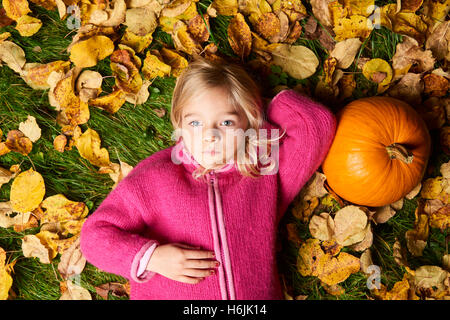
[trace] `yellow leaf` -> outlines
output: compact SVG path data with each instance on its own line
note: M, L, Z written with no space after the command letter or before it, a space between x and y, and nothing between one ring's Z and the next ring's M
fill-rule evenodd
M86 68L91 67L96 65L98 61L102 60L113 53L114 49L114 44L109 37L101 35L99 35L88 38L90 39L80 41L74 44L70 52L70 60L78 67L82 68Z
M28 1L26 0L3 0L2 3L3 7L5 10L7 16L12 19L16 21L22 16L27 14L31 12L29 8Z
M319 63L318 59L312 50L304 46L298 45L280 44L271 51L273 56L273 60L274 64L281 66L284 71L294 78L299 79L304 79L314 74Z
M141 71L142 71L144 78L151 80L159 76L161 78L165 76L165 75L169 75L171 71L171 67L160 60L159 57L151 53L150 49L148 52L147 50L146 58L144 59L144 63Z
M232 16L236 15L238 12L238 0L214 0L208 8L208 11L207 11L209 15L215 17L217 13L218 14L221 15ZM211 10L213 10L212 12L216 11L216 14L211 14Z
M56 71L62 71L65 73L67 72L70 65L70 61L66 61L58 60L46 64L36 63L26 63L23 68L23 72L21 76L27 84L31 87L36 90L45 90L51 88L47 81L49 76L51 72Z
M191 55L200 53L202 49L200 45L191 35L188 31L185 23L181 21L177 21L173 28L172 37L176 51L181 51Z
M434 178L429 178L424 181L423 184L422 189L420 193L420 196L425 199L437 199L439 196L442 190L442 184L443 178L442 176L438 176Z
M4 265L6 264L6 253L4 249L0 247L0 300L7 300L8 298L8 293L12 285L13 281L12 277L10 275L10 271L8 271L8 265Z
M318 276L319 279L327 285L332 286L344 281L353 273L359 272L360 268L360 260L357 258L345 252L341 252L338 257L333 257L328 261L324 265L322 271Z
M100 137L96 131L90 128L88 128L80 137L76 139L75 144L81 156L86 159L92 164L99 167L108 166L110 162L109 158L109 154L106 148L100 148L101 142Z
M112 114L113 114L119 110L121 106L125 103L125 92L117 88L111 93L94 99L90 99L88 103L91 106L97 107L102 109Z
M232 18L229 24L227 31L228 37L228 41L235 54L239 56L242 60L250 54L252 43L252 38L250 29L245 20L243 14L237 13L235 17Z
M21 36L28 37L34 35L40 29L42 25L42 21L40 19L26 15L22 15L17 21L17 25L15 26L16 30L18 30Z
M359 15L353 15L348 18L339 19L337 24L335 25L333 29L336 35L335 40L340 41L351 38L362 38L364 39L368 37L373 29L373 26L371 20L363 16Z
M186 59L173 50L165 48L161 48L160 52L163 59L164 63L171 66L171 73L174 77L178 77L181 73L188 65L188 63Z
M30 168L30 169L19 174L14 180L11 186L10 198L11 204L12 209L16 212L23 213L27 212L32 211L39 206L43 199L45 194L45 187L44 180L41 175L37 172Z
M34 116L28 115L26 121L19 123L19 130L33 142L33 143L37 141L41 136L41 130L37 123L36 124L36 120Z
M127 28L124 33L120 42L122 44L124 44L130 47L137 53L139 53L143 51L150 45L153 39L153 37L151 33L149 33L143 36L136 35Z
M363 65L363 71L362 69L363 74L367 79L372 81L378 83L378 93L384 92L389 86L393 76L393 72L391 67L390 67L389 63L382 59L376 58L370 60Z

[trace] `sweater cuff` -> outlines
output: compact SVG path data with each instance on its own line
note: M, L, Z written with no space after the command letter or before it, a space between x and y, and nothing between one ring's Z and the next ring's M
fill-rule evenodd
M130 275L132 280L136 282L141 283L149 281L156 273L145 269L146 268L155 249L159 244L156 240L151 240L145 244L139 251L134 258L131 268Z

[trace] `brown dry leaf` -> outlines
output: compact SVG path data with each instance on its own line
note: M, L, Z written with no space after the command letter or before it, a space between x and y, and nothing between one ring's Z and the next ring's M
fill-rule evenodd
M337 62L336 68L347 69L353 62L358 51L362 43L358 38L350 38L336 43L335 48L331 51L330 56L336 58Z
M66 74L70 65L70 61L66 61L58 60L46 64L36 63L26 63L23 68L21 76L24 81L31 87L36 90L45 90L50 88L48 81L49 75L54 71L61 71Z
M35 142L41 137L41 130L37 123L36 124L36 120L34 116L28 115L26 121L22 122L19 123L19 130L34 143Z
M350 275L359 271L360 269L360 263L359 259L345 252L341 252L338 257L332 257L330 260L323 264L323 268L318 276L320 280L330 286L335 285L346 280Z
M112 54L114 50L114 46L113 42L109 37L102 35L95 35L85 40L81 40L73 45L70 50L70 59L77 67L82 68L86 68L95 66L99 61L104 59Z
M445 290L444 280L449 276L447 272L438 266L424 265L426 266L422 266L415 270L414 275L414 283L417 289L427 289L435 291L434 293L437 294L441 291Z
M444 125L446 121L446 114L445 107L442 102L443 98L434 97L430 97L417 107L415 108L419 114L425 122L429 130L438 129Z
M322 25L329 26L329 27L333 26L332 16L330 11L329 6L335 6L338 1L318 0L311 0L310 3L312 7L312 11L315 18L316 16L319 21L320 21Z
M7 66L16 72L20 74L26 62L24 50L11 41L6 40L1 42L0 43L0 61L6 63Z
M371 253L370 249L367 249L361 254L360 259L360 267L361 271L367 275L369 275L372 273L369 269L370 266L373 265L372 256L371 258Z
M308 181L304 187L302 189L300 197L301 196L302 196L304 200L310 200L315 197L320 198L328 194L328 192L324 187L324 183L326 179L326 176L322 173L316 171Z
M339 285L335 284L330 286L323 282L321 282L322 287L324 288L326 292L330 294L335 296L339 296L345 293L345 289Z
M202 15L198 14L193 18L189 20L187 24L189 33L193 36L194 39L200 43L202 43L208 41L210 35L208 30L210 27L209 20L209 16L206 14Z
M60 282L61 296L59 300L92 300L92 298L88 290L80 286L75 284L70 280L67 280L63 282Z
M419 184L410 191L405 197L406 198L409 200L411 200L418 195L421 190L422 186L422 184L420 181Z
M304 79L314 74L320 62L312 50L304 46L298 45L280 44L270 51L273 56L273 63L279 66L287 73L294 78L299 79Z
M42 21L40 19L26 15L24 15L17 19L17 23L15 27L15 29L19 31L20 35L24 37L29 37L33 35L38 32L42 25Z
M310 219L309 226L309 230L312 236L317 239L324 241L333 239L334 235L334 229L335 227L333 219L328 213L324 212L319 215L315 215Z
M30 169L19 174L14 180L11 186L10 196L11 206L14 212L25 213L33 210L39 206L43 199L45 194L45 187L44 180L41 175L37 172L30 168Z
M423 77L424 87L424 93L428 95L434 97L432 96L440 97L444 96L448 93L449 89L449 82L445 77L441 76L431 73L432 74L428 74Z
M397 44L395 53L392 59L392 67L395 73L394 76L394 80L399 79L409 71L415 73L420 73L428 71L434 69L435 60L431 50L423 50L422 48L416 40L408 36L404 36L402 43Z
M391 206L392 205L385 205L387 206L378 207L376 208L376 212L374 216L374 219L377 224L380 223L384 223L386 222L397 213L396 212Z
M230 21L227 31L228 37L228 41L235 54L239 56L242 59L246 58L250 54L252 47L252 37L250 29L241 13L237 13Z
M120 108L126 101L125 96L125 92L118 88L114 86L114 90L112 93L95 98L88 101L89 105L91 106L100 108L112 114L116 113Z
M427 38L425 45L425 49L430 49L433 53L434 57L439 60L444 58L450 61L450 21L446 21L438 24L433 30L433 31Z
M9 291L12 285L13 281L13 280L10 274L13 271L13 267L14 263L8 264L6 264L6 253L4 249L0 247L0 300L7 300L9 296Z
M16 21L22 16L32 12L29 8L28 1L26 0L2 0L2 4L7 16L12 19Z
M10 170L0 167L0 189L2 185L5 184L9 183L10 180L15 177L17 173L15 173Z
M78 77L76 81L76 91L79 96L81 101L86 102L97 97L102 91L101 87L103 79L102 75L96 71L88 70L84 70Z
M104 26L110 27L119 25L125 21L125 16L127 7L124 0L112 0L109 4L113 3L113 8L108 7L103 10L94 10L90 16L89 22L95 25Z
M144 36L150 33L150 34L154 32L158 24L158 17L161 12L162 8L160 4L156 1L152 1L152 2L144 6L135 8L131 8L126 10L126 19L124 25L126 25L131 32L139 36Z
M365 229L365 235L362 241L359 242L349 246L350 249L360 252L365 250L371 247L373 243L373 235L372 228L370 223L368 223Z
M354 75L352 74L344 74L340 81L339 82L339 93L340 91L339 100L341 100L341 101L353 95L353 92L356 87L356 82L354 79Z
M123 45L119 45L119 49L115 50L112 54L110 58L111 62L110 65L112 73L115 77L115 83L117 87L127 93L137 94L141 87L143 81L141 76L139 72L142 63L139 57L135 55L135 52L130 48Z
M196 54L196 55L200 54L201 50L202 50L201 46L189 32L188 27L184 22L179 20L173 25L173 29L171 33L174 45L176 50L184 52L190 55Z
M334 219L335 229L335 238L340 245L346 246L362 241L366 235L366 229L368 222L367 216L365 212L358 207L353 205L350 205L343 208L336 212Z
M13 214L13 210L11 206L11 201L6 201L8 202L0 202L0 227L5 228L9 228L13 226L18 225L25 224L28 220L30 218L31 212L19 213L12 217L9 215Z
M68 279L76 275L81 274L86 264L86 260L82 254L80 247L80 237L76 235L76 240L72 244L61 256L60 261L58 265L58 270L61 275L64 279Z
M424 211L425 203L425 199L419 199L417 207L415 211L415 220L414 229L409 230L405 233L405 237L408 249L413 256L421 256L424 248L426 246L429 233L429 219L428 215Z
M52 259L56 256L57 252L53 250L45 244L45 238L43 242L37 235L25 235L22 240L22 249L24 257L34 257L39 259L41 263L48 264L50 263ZM49 231L42 231L39 233L47 232Z
M401 266L408 266L407 257L407 253L405 248L401 246L401 245L397 237L393 246L393 256L396 263Z
M86 159L92 164L99 167L108 166L110 162L109 158L109 154L106 148L100 148L101 142L100 137L96 131L90 128L88 128L80 137L76 139L75 144L81 156Z
M111 291L112 296L120 297L129 295L128 290L127 292L126 284L124 284L116 282L109 282L95 287L97 294L99 294L103 299L107 300L108 298L108 293Z
M319 204L319 200L317 197L313 198L310 200L304 200L300 197L298 196L294 199L293 203L292 214L298 219L304 223L307 223L310 219L311 215L312 215L314 210Z
M300 0L282 0L280 1L269 1L271 4L274 13L279 16L279 13L282 12L286 14L288 18L290 23L294 23L308 16L307 10L303 4ZM266 1L263 2L267 3Z
M406 102L413 106L421 104L422 100L422 93L424 89L424 85L421 78L421 74L411 73L407 73L401 78L399 82L389 89L387 93L388 95L398 99Z

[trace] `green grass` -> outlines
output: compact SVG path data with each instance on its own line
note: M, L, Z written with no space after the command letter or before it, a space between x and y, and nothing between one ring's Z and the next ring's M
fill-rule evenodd
M26 119L28 115L33 115L42 129L42 137L33 146L32 151L27 157L13 151L0 157L0 166L7 168L14 164L20 164L23 171L33 166L44 178L46 189L46 197L63 193L69 200L86 202L92 214L111 189L113 182L107 174L103 175L97 173L97 168L81 157L75 147L63 153L55 151L52 144L54 137L60 134L60 127L56 122L56 111L48 104L48 90L34 90L6 65L0 69L0 127L3 131L3 141L9 130L18 129L18 124ZM100 135L103 147L107 148L112 162L124 161L133 166L156 151L169 147L174 143L171 139L172 128L169 118L171 97L175 81L172 77L156 79L149 88L151 96L145 104L137 106L126 103L113 115L96 108L90 108L90 118L87 124L81 126L83 133L88 127L96 130ZM19 232L0 228L0 246L6 250L9 262L16 261L13 276L13 289L16 299L32 300L36 299L49 300L60 299L59 283L61 279L57 270L59 255L49 264L42 264L36 259L23 257L21 250L21 240L25 235L38 233L38 228ZM346 293L339 297L332 296L325 291L316 277L301 277L296 268L298 248L286 238L286 223L295 222L301 239L310 237L307 225L296 220L288 210L280 224L279 232L282 248L277 257L279 267L294 295L308 295L308 299L366 299L371 296L366 284L366 276L361 273L354 274L341 284ZM30 2L31 15L42 20L44 26L32 37L23 37L11 26L1 28L0 32L10 31L11 39L25 51L27 62L45 63L57 60L69 60L66 50L73 36L65 22L60 20L57 11L48 11ZM415 200L407 201L403 209L385 224L374 227L374 243L371 249L374 263L380 266L382 283L390 287L397 281L401 280L404 270L393 261L392 246L397 237L405 247L404 233L413 227L414 220ZM402 37L384 28L374 30L364 42L355 62L344 72L354 72L357 85L354 96L343 103L365 96L376 95L376 85L366 79L356 67L358 57L381 58L390 62L395 51L396 44L402 41ZM308 79L296 80L282 73L276 73L272 80L279 76L283 84L292 87L299 83L314 88L323 70L323 63L328 54L318 40L308 40L302 35L295 44L307 46L318 56L320 63L317 72ZM423 257L415 258L407 256L412 268L426 264L440 265L440 259L445 249L445 235L432 228ZM95 286L112 281L124 283L126 280L116 275L102 272L88 263L81 276L81 285L89 290L94 299L102 299L95 293ZM231 17L220 16L210 20L212 36L210 42L216 43L222 56L236 58L228 42L226 30ZM159 49L162 45L173 46L172 39L158 27L149 49ZM439 164L450 160L439 148L435 148L429 163L435 167L429 176L439 175ZM90 69L100 72L103 76L111 75L108 57ZM10 182L0 188L0 201L9 201ZM111 92L114 84L114 78L104 78L102 90L107 93ZM198 2L198 10L204 14L212 0ZM167 110L165 117L159 118L152 108L163 108ZM439 141L438 133L432 131L433 141ZM392 1L376 1L379 6ZM109 299L126 299L109 295ZM37 46L41 48L40 53L33 50ZM146 52L137 55L143 59ZM358 256L360 253L345 250Z

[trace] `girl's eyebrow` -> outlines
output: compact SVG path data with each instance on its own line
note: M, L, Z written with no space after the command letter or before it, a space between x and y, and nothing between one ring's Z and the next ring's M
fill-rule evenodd
M231 111L233 112L228 112L221 114L224 115L233 115L238 116L239 114L235 111ZM186 118L190 116L199 115L195 113L189 113L185 115L184 118Z

